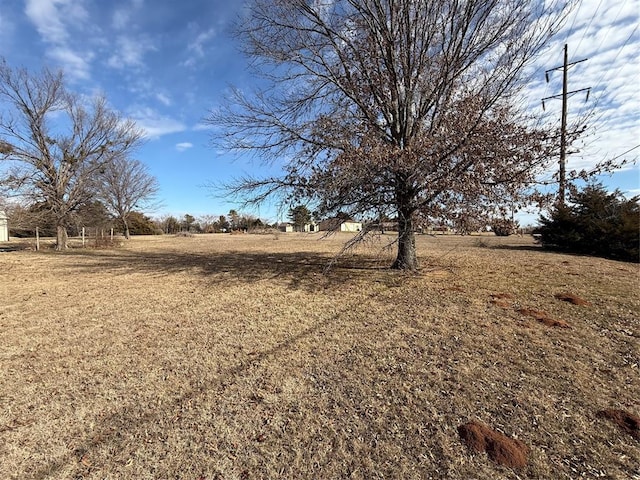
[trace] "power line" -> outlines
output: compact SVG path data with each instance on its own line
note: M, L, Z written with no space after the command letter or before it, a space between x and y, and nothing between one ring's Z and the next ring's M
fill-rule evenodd
M611 159L608 160L612 162L635 150L639 148L640 148L640 144L637 145L622 153Z
M584 30L581 38L576 49L576 51L578 51L587 33L593 22L593 21L601 7L603 3L603 0L600 0L600 1L588 24Z
M588 100L590 87L568 92L568 68L588 60L584 59L568 63L568 45L564 44L564 61L562 65L545 71L545 77L548 84L549 80L549 73L556 70L562 70L563 74L563 85L562 94L546 97L542 99L543 110L545 107L545 100L560 98L562 99L561 134L560 154L559 165L559 179L558 206L564 206L565 201L566 179L567 129L567 121L568 99L569 96L577 93L586 91ZM573 132L577 134L582 132Z

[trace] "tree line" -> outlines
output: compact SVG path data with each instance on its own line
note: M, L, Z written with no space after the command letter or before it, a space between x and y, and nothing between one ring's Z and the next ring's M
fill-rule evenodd
M55 72L45 69L35 75L24 69L12 69L4 59L0 59L0 112L0 158L5 166L0 181L3 196L14 199L14 203L5 207L19 225L37 218L39 224L50 225L55 229L56 250L67 249L68 230L89 219L95 223L114 217L122 226L125 236L129 237L131 216L135 209L147 207L152 203L158 190L158 184L145 165L131 156L143 141L143 132L131 121L110 109L104 97L87 98L66 89L62 71Z

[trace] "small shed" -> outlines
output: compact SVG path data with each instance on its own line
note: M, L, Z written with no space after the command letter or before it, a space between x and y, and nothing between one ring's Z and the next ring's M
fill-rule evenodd
M5 213L5 212L0 210L0 242L5 242L9 241L9 236L8 219Z
M362 223L349 219L332 218L327 220L320 222L320 231L329 231L352 232L358 232L362 230Z

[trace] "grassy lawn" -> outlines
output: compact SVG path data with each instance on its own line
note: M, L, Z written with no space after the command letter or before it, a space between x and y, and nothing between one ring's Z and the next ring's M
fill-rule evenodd
M422 268L418 275L387 271L393 252L381 252L374 243L342 258L326 275L323 269L348 236L326 238L305 234L133 238L117 250L73 249L66 253L15 251L0 253L0 478L5 479L330 479L335 478L386 479L640 479L640 441L597 412L617 408L640 416L640 292L638 264L543 252L528 238L418 236L417 246ZM502 466L464 444L457 427L475 420L524 443L529 449L528 463L522 469ZM555 297L566 292L586 302L579 306ZM568 323L568 329L543 323L544 319Z

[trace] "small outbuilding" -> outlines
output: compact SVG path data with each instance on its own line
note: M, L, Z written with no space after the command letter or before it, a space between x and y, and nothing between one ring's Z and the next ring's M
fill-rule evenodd
M5 213L5 212L0 210L0 242L5 242L9 241L9 236L8 219Z
M352 232L360 232L362 229L362 222L357 222L351 219L332 218L324 221L320 222L320 231L329 231Z

